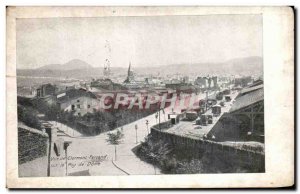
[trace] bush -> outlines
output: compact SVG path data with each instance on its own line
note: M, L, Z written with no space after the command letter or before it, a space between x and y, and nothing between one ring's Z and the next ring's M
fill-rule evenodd
M169 157L165 157L161 159L160 165L163 171L170 172L175 171L177 167L178 166L177 161L174 156L170 158Z
M178 163L178 168L177 168L175 173L178 174L191 174L202 173L204 172L204 168L203 161L198 159L193 159L190 161L185 161Z
M17 108L18 116L18 120L21 121L28 126L34 128L41 130L41 125L39 119L38 119L36 111L33 109L29 107L25 107L20 105L18 105L18 110Z

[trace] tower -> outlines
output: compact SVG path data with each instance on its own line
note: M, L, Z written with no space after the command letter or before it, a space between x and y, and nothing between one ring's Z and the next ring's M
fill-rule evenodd
M110 63L108 59L106 59L104 65L103 74L105 79L109 79L110 77Z
M127 73L127 77L125 81L123 82L125 83L129 83L134 80L134 74L132 70L131 72L131 62L129 62L128 72Z
M217 76L213 76L212 79L213 80L214 88L217 88L218 86L218 77Z
M128 72L127 76L129 77L131 72L130 68L131 70L131 62L129 62Z
M110 60L109 60L111 57L111 50L109 42L106 40L105 46L107 57L104 64L103 74L105 79L109 79L110 77Z
M208 88L209 90L211 87L212 78L208 75L208 76L204 78L207 80Z
M128 75L129 81L135 80L134 79L134 73L131 69L131 62L129 62Z

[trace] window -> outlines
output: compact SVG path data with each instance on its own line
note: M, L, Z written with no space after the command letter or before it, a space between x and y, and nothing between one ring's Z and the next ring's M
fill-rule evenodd
M78 104L77 107L78 108L80 109L80 104Z
M73 110L75 110L75 105L72 105L71 108Z
M80 102L79 98L77 101L78 102Z
M88 104L87 107L88 108L92 107Z

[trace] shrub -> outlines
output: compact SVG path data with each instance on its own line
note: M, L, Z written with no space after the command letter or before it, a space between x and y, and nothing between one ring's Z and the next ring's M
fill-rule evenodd
M163 157L160 162L160 165L163 171L170 172L174 171L175 169L176 171L177 165L178 167L177 161L174 156L170 157Z
M29 107L25 107L20 105L18 105L18 110L17 108L18 116L18 120L21 121L28 126L34 128L42 130L41 129L41 125L39 119L38 119L36 111L33 109Z

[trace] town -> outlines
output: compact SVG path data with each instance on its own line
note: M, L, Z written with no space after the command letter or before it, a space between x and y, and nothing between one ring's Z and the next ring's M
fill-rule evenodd
M224 73L196 74L187 75L179 72L175 74L163 75L156 73L136 73L134 64L129 61L127 71L116 73L112 72L109 59L106 59L100 76L79 78L66 76L54 77L31 77L20 75L17 91L18 99L19 174L24 177L29 176L75 176L96 175L173 174L255 172L264 172L264 89L262 75L233 75ZM69 158L78 158L78 160L69 160ZM106 158L100 162L97 158ZM99 165L88 165L96 162ZM52 161L50 157L58 157Z

